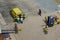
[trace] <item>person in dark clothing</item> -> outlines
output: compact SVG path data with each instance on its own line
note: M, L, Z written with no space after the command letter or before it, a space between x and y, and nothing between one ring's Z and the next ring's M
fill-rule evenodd
M41 9L39 9L39 13L38 13L41 17Z

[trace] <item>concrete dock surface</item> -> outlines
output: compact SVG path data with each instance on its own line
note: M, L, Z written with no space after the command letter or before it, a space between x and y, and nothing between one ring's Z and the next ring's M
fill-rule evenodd
M56 25L56 26L49 28L49 30L48 30L48 34L46 35L44 34L43 29L44 26L41 25L45 25L44 21L43 20L45 16L47 16L47 15L58 15L60 17L59 13L55 12L56 10L55 11L56 7L55 8L52 7L52 9L49 9L49 8L51 8L51 7L49 7L49 4L48 4L48 8L45 10L46 9L39 6L39 4L36 2L36 0L0 0L0 12L2 14L3 19L0 18L1 20L0 22L2 25L5 26L5 28L11 28L14 27L14 23L13 20L9 13L11 8L17 7L20 8L23 11L23 13L25 13L27 16L26 19L24 20L23 24L18 24L18 28L21 28L23 30L17 34L10 34L12 38L12 40L60 40L60 25ZM42 9L42 16L40 16L38 15L38 10L39 10L39 8ZM52 13L47 13L47 11ZM53 12L51 12L52 11L52 9L54 10ZM4 21L1 23L1 21ZM50 10L48 11L48 9ZM42 1L42 0L41 0ZM44 1L44 0L43 0ZM41 4L42 5L42 4ZM47 5L47 4L46 5ZM53 4L54 5L54 4ZM56 6L56 5L55 5ZM47 10L47 11L46 11ZM50 11L51 10L51 11ZM6 22L6 23L5 23ZM4 24L4 25L3 25Z
M47 35L44 34L43 29L44 26L41 26L46 24L42 21L43 17L40 17L40 16L31 16L29 18L26 18L26 19L23 24L20 25L20 23L18 27L22 29L22 32L18 33L18 34L15 34L15 36L16 36L17 40L60 40L60 36L59 33L60 33L60 25L55 25L55 26L48 29L48 34ZM52 15L52 14L51 14ZM47 15L46 16L47 16ZM28 19L29 19L29 20ZM19 37L18 37L19 36Z

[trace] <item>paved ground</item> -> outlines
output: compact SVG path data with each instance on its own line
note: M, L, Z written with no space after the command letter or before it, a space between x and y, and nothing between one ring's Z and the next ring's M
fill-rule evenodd
M49 28L49 32L46 36L43 32L43 31L42 27L43 29L42 25L46 25L45 24L42 19L43 19L45 15L50 15L52 13L48 14L44 14L47 12L42 9L44 8L40 8L44 11L42 11L43 15L41 17L37 15L38 11L38 9L41 7L37 5L38 4L34 2L36 1L28 0L17 0L19 1L15 0L0 0L0 11L3 16L4 19L6 23L6 25L9 29L9 27L12 28L14 26L13 23L14 25L13 20L9 13L10 8L16 7L20 8L23 12L23 13L27 14L27 18L25 20L23 24L18 24L18 27L22 29L22 31L17 34L13 34L10 36L14 39L13 40L17 39L15 40L60 40L60 33L59 35L60 31L60 26L59 28L60 25L52 27L53 28ZM54 15L53 12L52 14ZM2 18L2 20L3 20L3 19ZM2 23L3 23L3 22L2 21ZM4 26L4 25L3 24L3 26Z
M10 22L14 21L13 20L9 13L11 8L17 7L21 9L23 12L24 13L28 15L28 16L33 14L37 14L38 13L38 9L41 8L43 13L51 12L56 11L58 3L57 5L56 1L55 3L54 0L0 0L0 14L1 12L7 24Z
M9 13L11 8L17 7L20 8L23 11L23 13L25 13L28 14L29 13L29 15L36 11L37 12L36 10L37 10L38 7L36 8L35 6L37 5L33 5L33 2L30 1L31 3L28 2L28 1L22 0L23 1L19 0L17 1L17 0L0 0L0 11L2 14L6 22L8 24L9 22L12 22L12 19ZM35 8L34 7L35 7ZM35 9L35 10L34 10ZM34 14L35 14L35 13Z
M47 35L44 34L42 25L45 25L43 21L42 22L43 17L37 16L31 16L27 18L26 19L23 24L20 25L20 23L18 27L22 29L22 32L21 32L17 34L15 34L16 40L60 40L60 33L59 35L60 31L60 26L59 28L60 25L57 25L53 27L49 28L49 31ZM48 15L48 14L47 13L47 15ZM29 19L29 20L28 21L28 19ZM18 38L18 36L19 36L19 37Z
M9 13L11 8L17 7L21 9L23 12L24 13L26 13L29 17L29 15L36 14L37 13L39 8L41 8L43 13L47 13L51 12L56 11L56 10L58 6L58 4L54 1L56 0L0 0L0 11L2 14L6 22L6 23L12 22L13 19L11 17ZM7 20L8 21L6 21L6 20Z

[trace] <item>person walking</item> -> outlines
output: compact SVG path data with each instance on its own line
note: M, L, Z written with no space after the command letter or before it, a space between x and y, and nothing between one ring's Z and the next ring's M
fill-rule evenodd
M46 24L45 28L43 28L45 34L49 33L48 32L48 28Z
M41 17L41 9L39 9L39 13L38 13Z

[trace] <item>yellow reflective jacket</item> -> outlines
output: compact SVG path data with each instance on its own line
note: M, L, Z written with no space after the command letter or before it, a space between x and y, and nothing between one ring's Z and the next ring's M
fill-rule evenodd
M48 28L44 28L45 31L48 31Z

